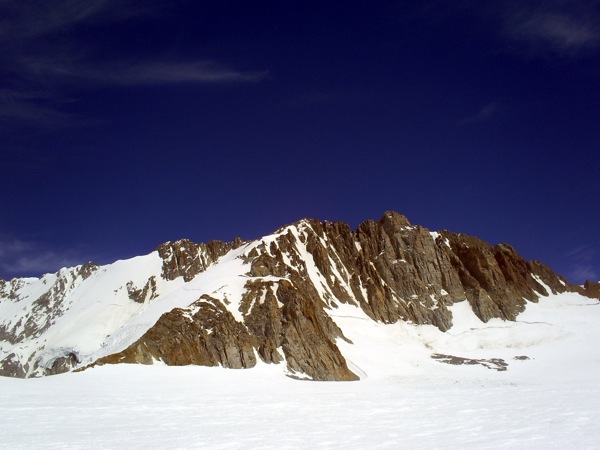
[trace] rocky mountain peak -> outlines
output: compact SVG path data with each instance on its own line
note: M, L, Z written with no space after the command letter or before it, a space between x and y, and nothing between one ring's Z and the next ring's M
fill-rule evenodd
M259 361L270 364L284 364L289 376L319 380L353 380L359 377L348 365L337 343L348 340L336 322L336 309L352 307L368 319L390 325L400 321L433 325L446 332L452 325L451 305L465 301L483 322L496 318L513 321L529 302L536 302L540 296L574 290L596 293L596 284L576 288L539 261L526 261L508 244L491 245L475 237L444 231L435 232L411 223L397 212L387 212L377 221L365 221L354 231L345 223L304 219L255 241L210 242L197 244L185 239L160 245L155 252L138 263L136 259L107 267L83 266L54 277L31 281L12 280L0 284L1 306L15 315L0 323L1 354L0 372L14 377L55 373L93 364L148 363L219 365L230 368L251 368ZM54 325L82 318L78 316L68 319L79 302L85 302L90 292L98 292L98 315L116 311L132 311L103 327L106 338L97 338L99 349L84 348L75 340L63 339L61 345L50 345ZM16 313L18 301L31 306Z

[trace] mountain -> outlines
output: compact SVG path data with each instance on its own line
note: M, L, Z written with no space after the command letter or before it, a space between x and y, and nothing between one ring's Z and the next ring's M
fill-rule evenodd
M33 377L55 374L96 365L124 363L221 366L231 368L250 368L261 362L281 365L288 376L317 380L357 380L363 374L344 357L340 348L352 343L336 321L336 312L358 314L366 320L388 325L400 322L434 326L445 332L453 326L453 305L466 304L483 323L495 318L511 321L542 296L566 292L598 297L600 283L573 286L539 261L526 261L508 244L492 246L472 236L446 231L433 232L411 223L399 213L388 212L378 221L365 221L354 231L345 223L305 219L257 240L197 244L187 240L163 243L151 254L103 266L90 263L36 278L18 278L8 281L0 280L0 376ZM453 359L457 356L431 354L435 358L452 363L482 364L501 371L503 366L499 362Z

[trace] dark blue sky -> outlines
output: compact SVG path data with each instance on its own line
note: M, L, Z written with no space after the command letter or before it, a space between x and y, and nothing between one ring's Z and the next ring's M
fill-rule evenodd
M354 228L363 220L377 219L387 210L398 210L416 224L475 235L491 243L509 242L527 259L540 259L573 282L600 279L600 1L385 1L371 2L299 1L263 1L1 0L0 13L0 277L36 275L92 260L103 263L150 252L162 242L185 237L197 241L258 237L303 217L347 221Z

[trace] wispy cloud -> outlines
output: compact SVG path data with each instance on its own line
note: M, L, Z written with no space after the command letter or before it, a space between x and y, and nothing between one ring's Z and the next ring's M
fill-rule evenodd
M267 71L255 72L243 72L223 67L215 63L205 61L185 62L174 63L163 61L147 63L140 63L115 67L109 80L119 84L154 84L177 83L214 83L247 82L259 81L267 75Z
M139 62L134 61L122 62L109 61L105 62L66 61L58 62L41 59L29 59L22 62L30 72L45 77L52 77L61 83L81 83L109 85L123 85L127 86L188 83L230 83L259 81L267 75L266 71L247 72L231 69L210 61L171 61L163 60Z
M586 46L597 43L599 37L598 30L590 24L565 15L544 13L537 15L532 15L515 21L512 31L513 37L537 43L547 44L561 51L569 50Z
M459 121L459 124L463 125L467 125L474 124L486 121L496 114L500 108L498 102L492 102L485 105L475 114L464 118Z
M585 245L572 250L565 255L568 259L572 267L570 275L571 275L571 279L578 283L583 284L586 280L595 281L600 281L600 273L597 267L594 266L594 262L596 254L596 250L590 245Z
M64 124L70 123L73 119L72 115L65 112L60 111L53 96L43 92L33 92L21 91L10 89L0 90L0 123L22 122L37 128L49 128L53 129Z
M49 0L42 2L26 0L8 1L0 2L0 10L3 18L0 22L0 41L13 41L26 38L33 38L46 35L53 32L89 19L102 12L109 2L105 0Z
M265 78L267 71L239 70L214 61L197 58L165 56L157 56L151 60L134 52L118 59L97 59L103 42L85 40L85 34L72 32L78 27L122 24L124 19L151 19L166 3L153 0L142 2L126 0L49 0L42 2L31 0L10 1L0 0L0 76L5 87L0 93L0 121L46 128L63 125L70 120L78 121L74 116L65 112L65 101L76 100L81 92L103 86L128 86L190 84L220 84L257 82Z
M507 10L504 31L507 36L525 46L522 50L545 54L551 53L558 55L574 54L598 47L600 43L600 22L598 14L600 7L600 2L593 1L562 1L536 2L524 2L514 9Z
M26 241L10 238L6 236L0 236L0 277L5 278L29 276L39 276L45 273L53 273L63 267L69 267L81 264L81 260L74 251L66 251L62 252L51 249L39 243L31 241Z
M27 39L33 39L50 35L57 32L63 32L80 24L86 25L120 21L145 15L160 14L161 10L168 3L161 0L46 0L0 0L0 42Z
M578 283L583 284L587 280L592 282L596 282L600 280L600 273L591 265L580 265L574 267L571 272L572 279Z

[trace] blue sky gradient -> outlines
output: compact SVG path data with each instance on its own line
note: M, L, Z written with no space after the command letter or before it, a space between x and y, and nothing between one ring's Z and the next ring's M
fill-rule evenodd
M0 0L0 278L40 274L92 260L101 264L150 252L162 242L186 237L193 241L252 239L304 217L346 221L354 228L363 220L379 218L387 210L398 210L416 224L475 235L493 244L508 242L527 259L539 259L574 283L600 279L600 1L423 1L340 2L330 1L217 1L49 0L45 2Z

